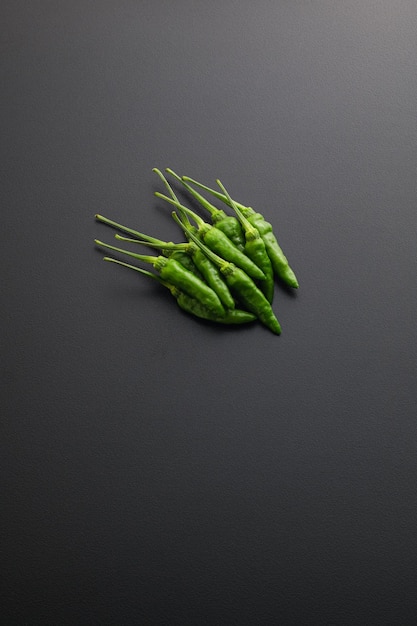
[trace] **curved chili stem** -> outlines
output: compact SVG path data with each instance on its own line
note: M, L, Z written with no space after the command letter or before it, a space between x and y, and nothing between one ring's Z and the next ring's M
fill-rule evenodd
M164 184L171 196L173 201L177 202L176 206L180 212L183 221L187 226L192 227L192 225L187 215L183 209L186 208L180 202L174 191L166 178L161 171L157 168L153 168L152 171L158 175ZM159 196L157 191L155 195L159 197L167 198L166 196Z
M95 244L102 247L107 248L120 253L125 254L134 258L151 264L156 267L160 264L158 262L162 260L167 263L167 258L156 256L139 254L122 249L103 242L99 240L95 239Z
M179 201L169 197L159 192L155 192L155 196L159 198L163 199L177 208L182 214L183 210L187 217L191 217L196 223L199 228L203 228L206 226L211 226L206 222L197 214L193 211L179 202Z
M129 268L149 277L150 277L162 284L166 286L168 285L162 280L160 276L142 268L126 263L114 258L110 257L104 257L103 260L105 261L112 262L125 267Z
M191 182L200 188L203 189L218 199L222 201L226 204L231 207L232 206L229 202L227 195L209 187L190 177L184 175L183 179L186 181ZM252 208L235 201L236 206L242 211L247 212L245 213L249 214L255 211Z
M180 243L168 242L150 237L143 239L135 239L124 237L120 235L116 234L115 238L121 241L129 242L130 243L141 244L156 248L163 250L168 250L176 251L174 250L188 251L190 244L186 242Z
M103 216L99 214L96 214L95 217L98 221L111 226L117 229L132 235L138 239L155 240L156 242L156 239L145 234L132 229L125 226Z
M188 237L189 245L187 251L190 255L194 264L204 279L206 283L217 295L224 308L230 310L235 308L235 303L226 283L217 266L211 262L208 258L192 240ZM172 203L180 212L182 217L181 222L188 230L193 230L189 215L197 222L198 228L203 236L207 229L211 230L213 227L188 208L181 204L162 172L154 167L154 172L158 174L171 195L171 199L162 194L156 193L157 197L160 197ZM161 246L158 246L163 250L172 249Z
M208 201L199 193L194 189L186 182L185 177L182 177L177 174L170 168L166 168L166 171L179 181L200 204L209 212L213 222L223 219L228 216L223 210L216 207Z
M174 176L177 180L181 182L193 197L210 213L212 224L226 235L240 251L244 251L245 238L239 221L235 215L232 216L227 214L223 209L218 208L209 202L186 182L183 177L179 176L169 168L167 168L167 172Z
M202 225L198 225L198 236L203 239L207 246L215 252L219 254L222 258L227 260L243 270L253 279L258 280L264 279L265 275L261 269L242 251L229 239L225 233L214 226L202 221ZM194 229L194 234L196 234Z
M175 201L179 202L179 201L174 191L166 178L161 171L157 168L154 168L151 170L159 176L166 187L168 191L172 196Z
M186 269L201 278L202 277L194 261L195 253L198 249L192 241L180 243L168 242L149 237L144 240L134 239L124 237L116 233L114 238L131 243L140 244L159 249L167 257L177 261Z
M193 211L174 200L158 192L154 192L156 196L164 199L178 208L182 208L185 213L193 218L197 224L198 234L205 242L209 247L213 249L223 257L242 269L252 278L261 280L265 278L263 271L243 252L232 242L226 234L215 226L206 222L198 215Z
M245 234L245 238L248 240L255 239L259 237L259 231L250 223L242 212L239 208L238 204L232 199L229 193L218 178L216 181L220 188L221 188L229 206L234 210L244 230Z

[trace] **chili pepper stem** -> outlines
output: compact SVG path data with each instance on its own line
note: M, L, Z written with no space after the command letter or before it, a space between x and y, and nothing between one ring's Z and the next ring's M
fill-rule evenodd
M200 188L206 191L229 206L231 206L228 201L228 199L226 195L218 191L207 186L192 178L187 176L183 176L183 180L194 184ZM255 212L252 208L235 201L235 203L241 211L249 212Z
M146 239L133 239L124 237L117 234L116 233L115 238L121 241L132 243L145 245L157 248L161 250L173 250L171 251L179 250L186 251L189 247L189 243L181 243L167 242L162 240L154 239L150 237Z
M216 182L222 190L225 197L229 205L235 212L244 229L245 235L246 240L250 240L259 237L259 233L250 223L243 214L239 208L238 204L232 199L229 193L219 179L217 179Z
M180 212L183 220L186 225L190 227L192 226L188 216L186 212L183 210L187 207L183 207L168 181L161 171L157 168L153 168L153 172L157 174L160 178L164 184L171 196L173 202L177 203L176 206ZM168 198L165 196L160 196L166 199ZM158 196L158 194L156 191L155 195Z
M155 196L164 200L176 207L181 213L183 212L194 220L199 228L203 228L207 225L205 221L197 214L193 211L187 207L183 205L178 201L168 197L160 192L155 192Z
M159 283L164 284L164 281L157 275L147 270L138 267L131 264L126 263L114 258L110 257L103 257L103 261L111 262L128 268L136 271L142 274L152 278L158 281Z
M103 223L111 226L117 229L132 235L136 237L143 238L143 234L139 232L125 226L105 217L99 214L96 214L95 217L97 220Z
M162 257L158 257L151 255L144 255L131 252L105 243L99 240L95 239L96 245L113 250L120 253L125 254L139 260L150 263L154 265L158 262L159 259L162 259ZM166 259L163 260L166 261Z
M174 200L179 203L179 201L176 195L168 181L161 171L157 168L153 168L153 172L157 174L159 176Z
M187 190L209 213L212 219L217 220L226 217L226 213L222 210L216 207L208 201L200 194L195 190L185 181L184 177L181 177L177 174L170 168L166 168L166 172L170 174L177 180L182 183Z

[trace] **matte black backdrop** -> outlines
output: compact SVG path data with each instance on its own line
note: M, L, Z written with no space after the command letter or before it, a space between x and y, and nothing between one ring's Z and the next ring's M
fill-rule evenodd
M417 6L415 0L219 1L2 0L1 7L2 156L1 291L1 567L3 582L2 624L43 625L415 624L417 620L416 229ZM301 282L296 296L278 287L274 307L284 331L278 338L259 325L231 330L196 322L182 314L160 286L103 261L92 239L112 240L113 232L93 219L97 211L162 238L180 237L167 207L152 194L162 187L151 168L168 167L211 184L220 177L234 197L265 212Z

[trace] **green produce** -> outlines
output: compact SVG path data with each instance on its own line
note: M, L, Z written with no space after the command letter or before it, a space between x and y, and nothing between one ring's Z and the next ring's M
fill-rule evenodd
M194 242L182 243L164 242L156 239L154 244L149 236L146 240L138 240L121 237L116 235L117 239L133 243L142 243L149 246L158 248L163 252L168 252L171 259L175 253L187 256L198 271L200 276L217 294L224 307L228 309L232 309L236 306L233 298L217 266L213 263L207 257ZM185 265L181 260L181 264Z
M140 263L151 264L154 272L106 255L104 259L149 277L168 289L180 308L191 316L224 325L240 325L249 323L257 320L276 335L281 335L281 326L272 307L276 277L291 287L298 288L298 281L278 243L271 224L259 213L233 199L220 180L216 180L219 190L213 189L187 176L180 176L168 167L165 172L181 185L180 189L198 203L210 216L207 221L180 201L166 176L157 168L153 168L167 190L167 195L156 191L155 195L173 206L172 217L181 230L182 236L178 242L161 239L127 227L99 214L95 215L98 221L117 230L114 237L121 242L156 249L158 254L142 254L95 239L96 245L119 254L127 255ZM204 190L231 209L232 216L210 202L195 187Z
M281 327L267 299L254 282L244 271L230 262L222 258L202 243L198 237L183 224L177 214L173 212L173 218L183 229L187 234L205 253L213 262L217 264L225 279L229 287L236 295L239 301L251 312L256 315L261 322L277 335L281 334Z
M249 258L263 271L265 278L259 281L259 286L270 304L272 304L274 292L274 274L271 262L267 252L265 244L258 231L244 216L221 182L217 179L217 183L227 198L236 214L242 226L246 241L244 249Z
M208 248L223 258L233 263L242 269L252 278L261 280L265 277L261 269L247 257L245 253L240 251L222 231L206 222L198 215L190 209L170 198L158 192L154 192L156 196L163 199L172 204L182 212L184 212L196 222L197 226L198 237L205 243Z
M129 256L141 261L152 264L155 269L160 273L161 278L199 301L207 308L220 317L225 316L225 310L216 293L204 282L192 273L187 270L178 262L174 259L158 256L144 255L138 254L95 240L95 244Z
M161 246L156 245L158 242L163 245L168 243L122 225L96 213L96 219L103 223L111 226L123 232L133 235L135 239L124 238L117 234L114 236L119 240L137 243L142 243L149 246L159 248L166 256L176 260L189 271L202 278L193 262L191 257L186 250L178 249L169 250L168 248L163 251Z
M168 168L165 170L176 178L189 192L210 214L212 223L217 228L225 233L228 238L232 241L239 250L243 252L245 248L245 237L239 220L234 216L227 215L222 209L219 209L209 202L182 178L176 174L172 169Z
M175 298L179 307L186 312L199 318L223 324L227 324L238 325L252 322L257 319L255 315L247 311L236 309L226 311L225 316L219 316L203 305L200 301L177 288L173 285L163 280L158 276L148 271L133 265L125 263L113 258L108 257L104 257L105 261L113 262L141 273L159 281L163 285L168 288L171 293Z
M193 262L209 286L216 292L225 308L232 310L235 306L233 298L217 266L189 239L189 245L186 250L192 258ZM171 186L165 177L159 169L155 168L153 170L159 176L169 192L176 206L181 206L181 205ZM191 228L191 224L185 212L182 210L183 221Z
M124 237L116 233L115 238L120 241L137 244L142 244L152 248L157 248L165 256L177 260L183 267L197 276L201 279L204 279L193 261L191 250L186 242L182 243L167 242L162 240L154 239L148 236L145 240Z
M289 264L287 259L278 243L271 224L265 220L264 216L260 213L256 212L251 208L236 202L235 204L252 225L257 228L264 242L274 270L275 274L285 282L289 287L298 288L299 284L295 275ZM189 177L184 176L184 180L192 183L210 193L231 207L230 202L226 195L215 190Z

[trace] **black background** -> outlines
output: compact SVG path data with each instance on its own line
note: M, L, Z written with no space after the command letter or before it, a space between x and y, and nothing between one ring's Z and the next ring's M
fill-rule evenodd
M224 1L3 1L1 5L1 188L1 515L3 623L10 625L70 625L413 624L417 621L416 202L417 7L414 0ZM165 204L153 196L162 187L152 168L170 167L212 185L219 176L235 198L262 211L272 224L301 284L292 295L277 285L274 307L284 332L278 338L259 325L231 330L195 321L181 312L162 287L125 269L102 262L93 238L112 242L113 231L93 219L97 211L149 234L179 241L180 234Z

